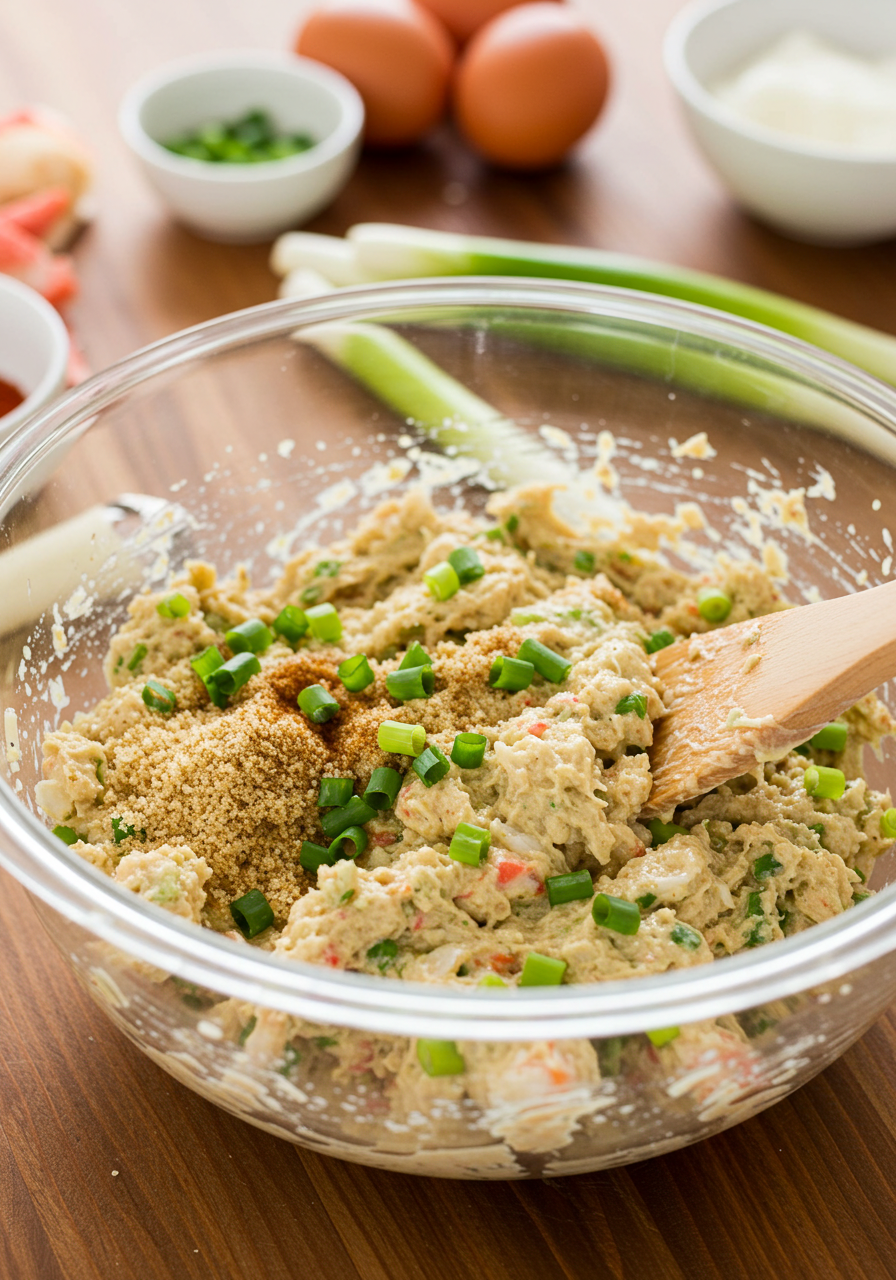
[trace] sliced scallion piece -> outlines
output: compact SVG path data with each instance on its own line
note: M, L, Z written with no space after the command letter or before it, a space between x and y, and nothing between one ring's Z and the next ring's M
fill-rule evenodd
M680 1029L676 1026L646 1032L647 1037L655 1048L660 1048L678 1038L680 1034Z
M127 664L127 669L132 672L136 671L148 653L147 645L143 644L138 644L134 649Z
M308 717L313 723L322 724L333 718L339 711L339 703L323 686L316 684L305 688L299 692L297 699L298 706Z
M449 554L447 560L457 575L460 585L466 585L484 576L485 570L479 555L473 548L463 547L456 549Z
M507 983L497 975L492 973L486 973L479 981L477 985L480 987L493 988L498 988L507 989Z
M535 952L530 952L525 959L519 981L520 987L531 986L542 986L561 985L567 966L567 962Z
M399 669L386 675L386 684L388 692L395 698L401 701L407 701L431 696L434 690L434 674L431 666L421 666L413 668Z
M896 807L890 807L881 815L880 824L880 828L881 834L885 839L896 840Z
M336 858L330 852L329 847L318 845L309 841L303 841L299 858L300 865L311 874L315 874L321 865L334 865Z
M769 852L756 859L753 864L753 874L755 879L760 880L768 879L776 875L779 871L783 869L783 864L775 858L774 854Z
M478 866L482 859L487 854L490 844L490 832L486 829L467 823L460 823L456 828L449 847L449 856L455 860L471 866Z
M354 781L352 778L336 777L321 777L318 800L318 808L341 807L347 804L352 797Z
M671 941L687 950L693 951L698 949L703 941L703 936L699 931L682 922L678 922L673 927L670 933Z
M337 666L337 675L347 690L351 692L359 692L366 688L376 680L366 655L360 653L345 660Z
M461 768L469 769L481 767L489 740L483 735L472 733L459 733L455 737L451 753L451 760Z
M363 794L364 801L378 812L391 808L394 804L402 784L402 775L395 769L386 766L382 766L375 769Z
M657 900L657 895L651 892L647 892L636 899L637 904L641 910L648 910Z
M590 872L586 868L577 871L553 876L545 878L545 886L551 908L571 901L590 899L594 893L594 888Z
M454 1041L418 1039L416 1049L418 1062L426 1074L431 1077L450 1076L465 1073L465 1062Z
M353 859L363 854L369 842L369 837L361 826L350 826L342 831L334 838L329 847L329 851L335 859ZM350 845L354 848L352 852L347 851L346 845Z
M399 670L413 669L422 666L427 666L432 667L433 660L416 640L407 651L399 665Z
M309 621L304 611L295 605L285 605L272 624L274 632L294 647L305 634L309 627Z
M263 653L273 643L273 636L270 630L262 620L257 618L251 618L229 630L225 635L225 642L234 654L247 652L256 654Z
M142 691L142 700L149 709L164 714L171 714L176 710L177 700L175 693L156 680L151 679L146 682Z
M809 740L809 746L817 750L826 750L840 753L845 747L848 735L848 725L843 720L836 720L825 726Z
M492 687L513 692L521 691L529 687L534 675L534 666L532 662L521 659L497 655L494 660L489 673L489 683Z
M191 607L189 601L180 593L172 593L157 603L156 610L159 616L168 619L180 618L189 615Z
M73 845L82 839L82 838L75 830L68 826L60 824L56 826L52 829L52 833L65 844L69 846Z
M456 594L460 587L460 581L457 573L452 565L447 560L438 563L423 573L423 579L431 595L438 601L444 601Z
M688 828L672 823L666 823L659 819L652 819L646 824L652 836L652 846L655 847L667 841L676 835L685 835L689 834Z
M753 891L748 894L746 914L747 917L764 917L764 912L762 904L761 895L758 891Z
M697 606L699 614L707 621L713 623L719 623L725 621L731 612L732 600L724 591L716 587L704 587L699 590L697 596Z
M600 892L595 898L592 908L592 915L596 924L623 935L633 935L638 932L641 922L640 908L637 903Z
M804 776L804 786L807 793L814 798L830 799L837 800L845 793L846 779L844 773L838 769L817 765L813 765L806 769Z
M447 775L450 770L450 762L437 745L429 744L423 752L413 760L412 768L428 789Z
M619 715L624 715L633 713L643 720L646 716L647 704L647 698L645 694L639 693L630 693L619 700L615 708L615 713Z
M274 923L274 913L266 897L260 890L254 888L230 904L231 915L240 930L246 938L254 937Z
M550 682L559 683L564 682L574 663L532 638L528 638L522 643L516 658L531 663L537 673Z
M580 550L576 552L574 559L574 568L579 572L586 574L593 574L595 567L595 556L592 552L584 550Z
M645 650L649 654L654 653L674 643L676 638L672 632L667 628L661 628L651 634L644 643Z
M216 646L211 645L190 660L191 667L203 683L213 703L219 707L225 707L227 703L227 697L216 685L213 680L214 673L224 665L224 660Z
M209 679L215 686L219 692L228 697L235 693L246 684L251 677L261 671L261 666L257 656L251 653L239 653L212 672Z
M352 827L361 827L376 816L376 810L365 801L362 797L355 795L341 808L327 812L321 816L320 821L321 829L328 840L332 842L337 836Z
M378 730L378 744L381 750L391 753L417 757L425 748L426 736L423 725L413 725L387 720L380 723Z
M366 955L368 960L375 961L380 971L384 972L398 955L398 946L395 940L387 938L376 943L368 949Z
M328 602L306 609L306 615L311 631L315 638L323 642L334 643L340 640L342 633L341 622L337 611L333 605Z

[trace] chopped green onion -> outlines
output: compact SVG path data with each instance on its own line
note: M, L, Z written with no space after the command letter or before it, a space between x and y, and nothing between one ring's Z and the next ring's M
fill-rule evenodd
M240 1032L238 1039L239 1046L243 1047L257 1024L257 1015L252 1015Z
M321 777L318 801L318 808L341 807L347 804L352 797L354 782L353 778L335 777Z
M853 869L860 879L863 884L867 883L867 878L864 872L860 870L857 866L851 869Z
M475 536L483 536L489 540L494 541L504 541L504 530L502 525L496 525Z
M338 575L342 562L334 560L322 560L316 565L314 571L315 576L335 577Z
M137 833L133 824L128 824L122 819L118 817L113 817L111 821L113 840L115 845L119 845L126 839L132 839L136 837ZM140 838L145 840L146 834L145 830L141 830Z
M670 936L673 943L691 951L698 950L703 940L703 935L695 929L682 922L678 922L671 931Z
M572 901L590 899L594 893L594 888L590 872L586 868L578 871L547 877L545 883L550 906L554 907Z
M760 880L768 879L776 875L779 871L783 869L783 864L775 858L774 854L770 852L753 861L753 874L755 879Z
M809 758L811 754L809 746L806 744L802 744L793 748L793 752L805 758Z
M386 766L382 766L375 769L363 794L364 801L376 810L380 811L391 808L394 804L402 784L402 775L395 769Z
M398 955L398 944L392 939L384 939L370 947L366 952L367 959L375 961L382 973Z
M519 517L515 514L511 514L505 523L505 528L509 534L513 535L517 531L519 524Z
M421 666L414 668L399 669L386 676L386 685L389 693L395 698L401 701L407 701L431 696L434 689L434 674L431 666Z
M676 636L667 628L661 628L651 634L644 643L645 650L649 654L654 653L676 642Z
M427 788L432 786L446 776L450 769L450 762L437 745L431 744L413 761L412 768Z
M817 823L815 824L809 824L809 829L813 831L817 836L820 843L825 833L825 825L822 823Z
M355 795L342 807L322 815L320 821L321 829L328 840L332 842L337 836L350 828L361 827L372 819L376 814L376 810L367 803L362 797Z
M460 581L457 573L448 560L438 563L423 573L423 579L429 591L436 600L443 601L452 597L460 589Z
M212 679L214 673L224 665L224 661L217 647L212 644L190 660L191 667L203 683L213 703L219 707L225 707L227 703L226 695L217 688Z
M416 640L407 651L399 666L398 670L403 670L426 666L432 667L433 660Z
M890 807L881 815L880 824L880 828L881 834L885 839L896 840L896 807Z
M426 1074L431 1077L450 1076L464 1073L466 1069L464 1059L458 1051L454 1041L418 1039L416 1049L418 1062Z
M246 938L254 937L274 923L274 913L266 897L260 890L254 888L230 904L230 912L237 926Z
M345 660L337 666L337 674L346 689L351 692L360 692L376 680L366 655L360 653Z
M305 610L312 634L319 640L325 642L336 642L341 638L342 632L341 622L338 613L333 605L329 603L324 603Z
M127 665L128 670L134 672L140 665L147 655L148 651L146 644L138 644L133 651Z
M229 630L225 636L225 642L233 653L263 653L273 643L273 637L271 631L261 619L255 618L246 621Z
M363 854L369 843L369 837L362 827L353 825L344 829L334 838L329 847L329 851L336 859L349 858L353 859ZM352 844L354 849L353 853L348 853L345 847L346 843Z
M459 733L455 737L451 753L451 760L461 768L468 769L481 767L489 740L483 735L472 733Z
M520 627L531 623L535 623L547 621L544 615L533 610L527 609L516 609L511 612L511 622L515 625Z
M641 922L640 910L637 903L600 892L595 898L592 908L592 915L596 924L621 934L631 936L638 932Z
M303 841L299 858L300 865L311 874L315 874L321 865L334 865L335 859L328 847L315 844L309 841Z
M727 594L719 588L713 587L704 587L699 590L697 596L697 606L700 616L709 622L716 623L725 621L731 612L732 600Z
M320 724L327 722L335 716L340 709L338 701L322 686L317 684L305 688L299 692L297 699L298 706L308 717L313 723Z
M75 830L68 826L59 824L52 829L52 833L65 844L69 846L73 845L83 839Z
M648 910L657 900L657 895L651 892L649 892L636 899L637 904L641 910Z
M679 1037L681 1030L677 1027L670 1027L659 1029L646 1032L647 1037L655 1048L660 1048Z
M387 720L380 723L378 730L378 745L382 751L416 757L424 750L426 739L425 728L421 725L413 725Z
M478 553L474 549L466 547L460 547L448 554L447 560L457 575L460 585L465 585L484 576L485 570Z
M535 952L529 952L524 962L519 983L520 987L529 986L544 986L561 985L567 966L567 962Z
M645 694L639 693L630 693L618 701L615 708L615 714L622 715L633 713L637 714L639 718L644 719L646 715L647 705L647 698Z
M142 693L142 700L149 709L164 714L171 714L176 710L177 700L175 693L154 679L150 679L144 686Z
M261 670L260 662L254 654L248 653L240 653L225 662L210 675L209 679L220 693L228 697L244 686L254 674L258 674Z
M489 684L496 689L503 689L512 692L522 691L530 686L534 675L534 665L530 661L498 655L494 660L489 675Z
M596 562L595 555L591 552L584 550L580 550L576 552L574 559L574 568L578 571L587 574L593 574Z
M181 593L174 593L167 596L157 603L156 610L160 617L170 619L184 617L189 614L191 609L190 603Z
M804 784L806 792L814 798L838 799L843 795L846 785L846 779L844 774L841 770L818 765L813 765L806 769L804 776Z
M471 866L478 866L483 857L487 854L490 844L490 831L467 823L460 823L456 828L449 847L449 856L455 860Z
M652 819L646 824L652 836L652 846L655 847L666 842L676 835L689 835L688 829L673 823L666 823L658 819Z
M309 627L308 618L304 611L295 605L285 605L272 624L274 632L279 635L291 645L295 645L305 634Z
M313 605L318 600L322 594L322 588L318 585L309 585L300 592L300 599L303 605Z
M574 663L532 638L527 638L522 644L517 655L517 659L531 663L536 671L545 679L551 682L558 683L564 682Z
M873 896L870 892L866 892L858 891L853 894L852 905L856 905L861 902L868 899Z
M748 894L746 916L751 917L755 916L764 917L764 912L761 899L761 893L754 891Z
M845 747L848 735L848 726L843 720L837 720L825 726L809 740L809 745L816 750L826 750L840 753Z
M507 983L497 975L492 973L486 973L479 981L477 985L480 987L500 988L507 989Z

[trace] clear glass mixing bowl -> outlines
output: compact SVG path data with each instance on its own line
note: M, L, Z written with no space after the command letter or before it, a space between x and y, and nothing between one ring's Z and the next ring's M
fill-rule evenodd
M91 379L16 433L0 452L0 616L0 674L8 756L0 792L0 861L31 890L40 920L79 978L120 1028L164 1069L231 1112L296 1143L379 1167L456 1177L518 1177L594 1170L667 1151L736 1123L798 1087L856 1039L896 994L896 874L890 855L878 862L873 885L882 892L830 922L733 958L648 979L600 985L467 993L287 963L156 909L105 878L50 835L33 800L44 732L104 694L101 656L133 590L160 583L186 558L207 557L225 574L244 563L260 583L306 540L325 542L382 499L415 483L432 484L436 504L483 506L488 493L462 460L438 452L421 424L407 423L296 335L305 325L370 320L396 329L529 434L547 458L585 473L577 491L612 519L621 502L658 514L698 501L714 533L693 525L689 548L667 551L697 562L721 549L734 556L786 555L792 600L838 595L889 578L893 548L886 515L896 504L896 392L813 348L754 325L667 300L588 286L525 281L451 280L363 288L316 300L273 304L223 318L156 344ZM411 1102L393 1068L411 1037L514 1043L516 1054L487 1097L468 1098L456 1077L434 1078ZM690 1058L652 1046L644 1031L672 1026L707 1029ZM552 1054L582 1050L596 1066L589 1084L563 1082L551 1070ZM238 1033L250 1015L280 1030L276 1055ZM327 1046L348 1034L358 1046L354 1070L337 1071ZM886 788L895 757L887 752L868 769L872 784ZM800 504L801 489L809 523L787 519Z

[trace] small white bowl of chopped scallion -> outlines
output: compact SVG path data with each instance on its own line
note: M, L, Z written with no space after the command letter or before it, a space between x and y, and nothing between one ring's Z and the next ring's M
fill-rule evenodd
M308 220L332 200L350 176L359 152L365 112L359 94L344 77L319 63L287 53L231 52L203 56L169 65L139 81L124 98L119 117L121 132L152 184L178 219L205 238L234 242L261 242Z

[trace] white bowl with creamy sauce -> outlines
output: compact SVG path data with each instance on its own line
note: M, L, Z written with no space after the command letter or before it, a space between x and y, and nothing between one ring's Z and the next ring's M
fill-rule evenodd
M878 0L713 0L687 7L671 24L665 42L665 65L697 143L721 179L744 208L786 234L808 241L833 244L857 244L884 239L896 234L896 4Z

